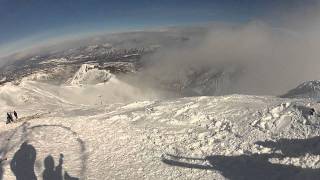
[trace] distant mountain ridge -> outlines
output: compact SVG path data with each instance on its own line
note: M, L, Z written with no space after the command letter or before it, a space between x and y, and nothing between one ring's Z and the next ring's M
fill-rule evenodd
M280 97L285 98L307 98L316 99L320 99L320 80L313 80L311 81L307 81L301 84L295 88L289 91L285 94L280 96Z

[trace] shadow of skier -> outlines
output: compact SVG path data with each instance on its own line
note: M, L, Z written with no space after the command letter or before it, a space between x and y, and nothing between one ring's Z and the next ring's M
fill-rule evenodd
M55 168L55 166L53 157L50 155L45 158L44 162L45 170L43 172L43 180L63 180L62 171L63 156L64 155L60 154L59 163Z
M24 142L20 147L20 149L15 153L13 158L10 164L11 169L14 174L15 175L17 180L36 180L37 178L34 171L34 166L36 158L36 151L34 147L26 142Z
M193 163L182 161L184 157L173 159L162 158L162 162L169 165L187 168L207 170L214 170L219 171L222 175L228 179L233 180L284 180L282 179L299 180L303 179L306 180L312 180L320 178L320 169L304 168L291 165L273 164L267 160L274 155L267 154L255 154L253 155L227 156L219 155L212 156L208 156L201 160L201 163Z
M22 144L25 141L26 131L29 124L25 122L18 127L12 130L6 131L0 133L0 137L2 137L1 143L2 147L0 149L1 160L0 165L0 180L2 180L4 171L3 166L9 162L5 160L7 159L6 157L8 153L16 147ZM13 142L11 140L16 134L21 133L24 134L17 140Z
M86 153L86 146L84 141L80 138L78 136L77 132L73 131L70 127L66 127L66 126L50 124L51 125L45 124L41 124L43 125L38 125L29 127L28 129L32 131L39 128L44 128L48 127L53 128L61 128L65 130L70 132L75 138L79 145L80 151L80 158L82 162L81 163L81 168L79 176L79 178L84 179L86 172L87 166L87 162L88 156Z
M271 148L275 151L277 150L281 150L281 151L285 156L294 157L298 157L307 154L320 155L320 136L315 136L317 137L312 137L308 139L280 139L276 141L259 141L254 144L257 144L266 147Z
M43 174L43 180L63 180L63 177L64 177L65 180L78 180L78 178L71 177L66 171L64 175L65 176L61 175L63 174L62 170L63 160L63 154L60 154L59 163L56 167L54 161L54 160L52 156L50 155L45 158L44 162L45 170L44 169L42 176Z
M306 154L310 154L319 155L320 153L319 147L320 145L319 137L315 137L308 139L281 139L278 141L271 141L257 142L257 144L272 148L275 150L281 150L282 153L255 154L247 155L229 156L219 155L207 156L204 158L194 158L178 156L167 154L162 157L162 162L169 165L187 168L219 171L225 178L233 180L280 180L284 179L297 180L309 180L320 179L320 168L303 167L270 162L270 158L281 159L291 157L293 158L300 157Z

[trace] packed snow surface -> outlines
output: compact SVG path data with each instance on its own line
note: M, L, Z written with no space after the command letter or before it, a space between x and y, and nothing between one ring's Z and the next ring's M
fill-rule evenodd
M26 80L18 85L6 84L0 88L0 111L4 121L0 123L1 157L8 159L1 162L0 174L2 179L9 180L22 175L31 177L33 173L41 180L48 171L62 169L61 173L67 180L69 176L81 179L222 179L250 180L257 179L320 179L320 133L317 113L312 113L312 107L317 112L320 107L317 103L311 100L290 99L271 97L236 95L213 97L198 97L162 100L154 100L136 101L131 99L125 103L108 103L96 92L108 89L104 84L92 85L88 87L66 86L55 86L33 81ZM19 118L16 123L6 124L6 112L18 111ZM34 157L34 162L27 158Z

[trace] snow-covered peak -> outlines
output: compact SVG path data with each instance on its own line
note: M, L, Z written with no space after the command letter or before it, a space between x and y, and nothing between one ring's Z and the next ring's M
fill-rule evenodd
M105 70L98 70L94 64L83 64L80 68L75 74L70 82L71 85L86 85L102 83L107 81L111 79L113 76L109 71Z
M36 73L30 74L30 75L23 78L22 81L29 81L27 80L36 81L46 81L50 79L51 77L52 79L51 74L46 73L42 72L38 72Z
M86 48L87 51L91 51L98 48L100 46L96 45L91 45Z
M108 43L104 43L106 44L102 44L102 47L109 49L111 49L112 48L112 44Z
M311 80L313 81L308 81L301 84L295 88L289 91L285 94L280 97L289 98L306 98L319 99L320 97L320 80Z
M312 88L319 88L320 86L320 80L311 80L313 81L308 81L301 84L296 88L303 88L307 87Z

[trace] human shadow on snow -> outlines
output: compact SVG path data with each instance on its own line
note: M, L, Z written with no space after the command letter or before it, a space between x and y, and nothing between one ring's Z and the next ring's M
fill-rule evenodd
M302 156L306 154L320 155L320 136L316 136L308 139L280 139L277 141L259 141L254 144L257 144L266 147L271 148L275 151L277 150L281 150L282 154L286 156L293 157L297 157Z
M247 155L231 156L215 155L202 158L190 158L168 155L162 157L162 162L169 165L188 168L219 171L226 178L233 180L254 180L258 179L263 180L280 180L284 179L297 180L309 180L320 179L320 169L304 168L297 166L272 163L270 161L271 158L276 158L280 159L288 157L298 157L307 153L316 155L320 153L318 145L320 142L320 136L308 139L281 139L276 142L267 141L263 142L257 142L257 144L272 148L275 150L281 150L283 153L255 154Z
M79 176L81 179L85 177L88 156L86 152L86 146L84 141L80 138L78 136L77 132L73 131L70 127L62 126L63 125L45 124L40 124L42 125L38 125L27 128L32 131L33 130L40 128L50 127L51 128L61 128L65 130L70 132L75 138L79 145L80 151L81 165L80 175Z
M37 178L34 171L34 166L36 158L36 151L34 147L26 142L24 142L20 147L20 149L14 154L13 158L10 163L10 167L17 180L36 180Z
M71 177L66 171L63 177L62 173L63 174L62 170L63 160L63 154L60 154L59 162L57 166L55 166L55 163L53 157L50 155L45 158L44 163L45 169L42 174L43 178L43 180L64 180L62 179L69 180L77 180L80 178Z
M27 128L29 124L26 122L24 122L24 123L12 131L6 132L1 133L1 136L4 136L6 141L7 142L3 142L2 140L2 147L0 150L1 157L0 168L0 180L4 179L3 178L4 169L3 168L4 165L7 164L7 160L6 162L7 157L6 157L8 153L16 147L22 144L25 140L25 135L27 131ZM17 141L11 142L11 140L12 138L19 133L23 134L16 140Z
M13 158L10 163L10 167L17 180L37 180L37 178L35 174L34 168L36 157L36 150L32 145L25 141L20 147L20 149L14 154ZM80 178L76 178L71 176L66 172L65 172L63 177L63 154L60 154L59 162L57 166L55 166L54 160L52 156L50 155L47 156L44 161L44 165L45 169L42 174L43 180L77 180Z
M81 172L80 177L84 177L86 169L87 159L86 149L85 142L80 138L79 138L77 133L71 130L71 128L60 125L42 125L30 126L29 122L25 122L10 133L6 138L8 142L3 142L2 148L0 150L0 156L1 154L0 163L0 180L2 180L4 171L3 166L10 162L5 160L7 153L14 149L17 146L21 145L19 150L15 154L13 158L10 163L11 170L15 175L17 180L33 180L34 168L34 162L30 161L24 161L23 162L24 158L28 158L32 157L32 154L36 156L36 152L33 146L27 143L27 139L28 135L27 130L31 131L37 128L48 127L55 127L64 129L71 132L75 136L76 140L79 144L82 162L81 168ZM75 180L80 178L74 178L70 176L66 171L64 175L65 180ZM13 137L20 134L20 138L16 139L12 141ZM24 171L28 171L26 176L22 176L24 173ZM23 155L29 154L29 157L24 157ZM6 134L2 135L6 137ZM26 169L25 166L29 166ZM29 165L26 164L31 164Z

